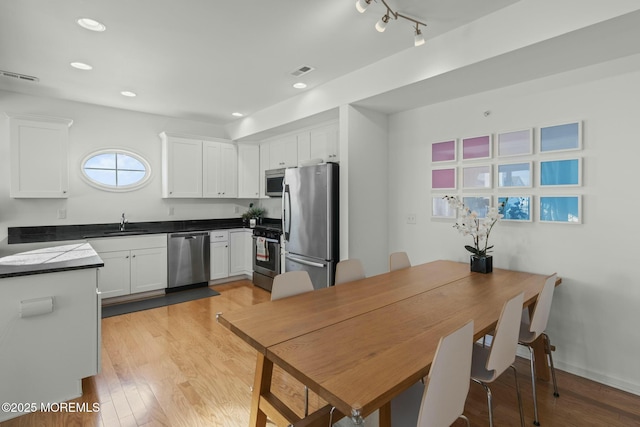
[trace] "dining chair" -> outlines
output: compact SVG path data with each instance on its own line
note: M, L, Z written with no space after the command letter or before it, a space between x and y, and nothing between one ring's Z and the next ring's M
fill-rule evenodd
M273 281L271 295L271 302L282 298L309 292L314 290L313 284L307 271L289 271L275 276ZM305 384L304 389L305 393L304 412L305 418L308 414L309 394L308 388Z
M472 320L454 332L440 339L429 373L425 381L425 387L418 417L417 427L448 427L459 418L463 418L469 427L469 421L463 413L466 400L470 386L470 378L473 344L474 322Z
M519 326L524 300L524 293L520 293L506 302L503 306L490 347L475 343L473 347L471 379L475 382L483 386L487 394L489 421L490 427L493 427L492 397L490 389L487 384L492 382L510 367L513 369L520 415L521 426L524 427L524 418L521 397L518 382L516 369L514 364L518 342Z
M348 259L339 261L336 267L335 281L334 284L337 285L365 278L365 274L363 266L359 259Z
M410 261L406 252L395 252L390 254L390 271L394 271L397 270L411 267Z
M519 344L528 347L530 352L530 363L532 383L532 392L534 404L534 425L539 426L538 409L537 405L535 357L532 344L540 335L543 338L545 351L548 356L552 377L555 397L559 397L554 366L551 351L552 347L548 335L544 332L547 326L557 275L556 272L546 279L544 287L537 299L533 314L529 318L529 313L526 309L522 311L519 335Z

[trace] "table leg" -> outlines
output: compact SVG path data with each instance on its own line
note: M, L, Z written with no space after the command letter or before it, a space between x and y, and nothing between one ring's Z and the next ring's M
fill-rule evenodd
M382 427L391 427L391 402L387 402L380 408L379 409L379 426Z
M250 421L249 425L252 427L266 427L267 415L259 409L261 395L265 394L269 392L272 378L273 368L273 362L265 358L265 357L262 353L258 353L257 356L253 390L251 406Z

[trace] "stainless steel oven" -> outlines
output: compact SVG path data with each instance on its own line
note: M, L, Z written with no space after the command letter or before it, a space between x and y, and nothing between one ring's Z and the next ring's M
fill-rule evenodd
M258 226L253 231L253 284L271 292L273 279L281 270L280 245L281 229Z

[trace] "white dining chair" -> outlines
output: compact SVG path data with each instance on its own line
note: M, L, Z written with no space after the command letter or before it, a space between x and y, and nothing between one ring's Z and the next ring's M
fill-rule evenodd
M314 290L313 284L307 271L289 271L275 276L273 281L271 295L271 302L282 298L309 292ZM304 388L305 394L304 410L305 418L308 414L309 394L308 388L305 384Z
M334 284L337 285L365 278L365 274L363 266L359 259L347 259L339 262L336 267L335 281Z
M397 270L412 267L408 256L406 252L395 252L390 254L390 260L389 258L390 266L390 271L394 271Z
M538 296L534 310L530 319L528 309L522 311L519 335L519 344L529 347L530 353L530 363L532 383L532 392L534 404L534 424L539 426L538 409L537 405L535 356L532 344L536 339L542 335L545 351L549 358L554 390L554 396L559 397L554 366L551 351L551 344L548 335L544 332L547 326L554 291L557 278L555 273L546 279L543 289Z
M475 343L473 347L473 352L471 374L471 380L483 386L487 394L489 425L493 427L492 397L490 389L487 384L492 382L511 366L514 373L521 422L521 426L524 427L524 418L516 368L513 364L515 360L518 341L519 327L525 293L520 293L506 302L503 306L490 347Z
M464 408L470 385L470 377L473 345L474 323L472 320L454 332L440 339L429 373L425 381L425 387L418 417L417 427L448 427L459 418L463 418L469 427L469 420L463 414Z

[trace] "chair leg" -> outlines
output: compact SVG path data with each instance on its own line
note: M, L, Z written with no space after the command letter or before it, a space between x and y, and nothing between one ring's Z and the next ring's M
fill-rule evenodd
M524 417L522 401L521 394L519 388L519 384L517 375L517 371L514 365L509 366L513 369L517 395L519 410L520 415L521 427L524 427Z
M530 353L530 364L532 379L532 391L534 406L534 418L533 425L540 426L538 415L537 398L536 383L535 364L535 360L534 349L530 346L528 346Z
M550 339L546 333L543 333L544 342L545 346L545 352L548 354L552 377L554 389L554 396L559 398L559 395L556 378L554 365L553 361L552 354Z
M492 394L490 389L487 384L481 381L474 378L471 378L473 381L481 385L485 389L487 396L488 407L489 423L490 427L493 427L493 423L492 404Z
M461 418L465 420L467 425L467 427L470 427L470 422L468 418L463 414L462 414L457 418Z
M304 402L305 406L304 416L306 417L308 416L309 400L309 390L307 386L304 387L305 391L305 398Z

